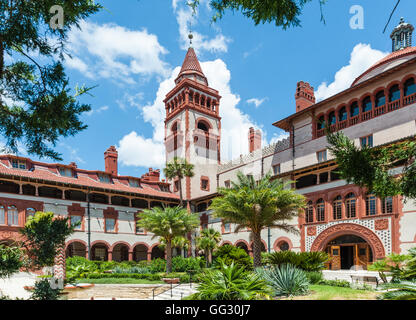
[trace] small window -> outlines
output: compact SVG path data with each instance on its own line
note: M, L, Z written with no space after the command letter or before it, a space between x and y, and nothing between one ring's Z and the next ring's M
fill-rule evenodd
M61 176L69 177L73 177L73 174L72 169L63 167L60 167L59 170Z
M366 215L368 216L375 215L377 214L376 201L376 197L373 195L367 195L366 200Z
M129 180L129 186L134 188L138 188L140 185L139 186L139 182L138 180L130 179Z
M209 180L205 178L202 178L201 181L201 189L205 191L208 191L209 189Z
M225 223L223 224L224 232L225 233L230 233L231 231L231 224L229 223Z
M393 199L392 197L388 197L383 200L382 201L382 212L385 214L393 213Z
M74 226L75 226L75 230L81 230L82 228L82 224L81 226L82 221L82 217L77 215L75 215L70 217L71 225Z
M115 232L115 224L116 220L112 218L106 218L105 221L105 232Z
M319 199L317 202L316 211L316 215L317 221L321 221L319 222L325 221L325 203L323 199Z
M107 183L111 183L111 180L109 175L103 174L98 174L98 179L99 177L100 182Z
M373 136L371 135L369 136L360 138L360 141L361 147L371 147L369 148L373 147Z
M325 150L323 151L317 152L317 158L319 163L322 162L327 161L327 150Z
M310 201L307 206L306 211L306 218L305 216L306 223L312 223L313 221L313 205L312 201Z
M5 210L3 206L0 206L0 225L5 225Z
M276 164L278 165L274 165L273 168L274 175L279 175L281 172L280 168L280 164Z
M17 226L19 225L18 216L19 216L17 208L14 206L9 206L7 211L8 217L8 225L11 226Z
M337 196L334 200L333 205L333 218L334 220L338 220L342 219L342 200L341 196Z
M17 169L26 170L27 166L26 168L26 161L19 160L17 159L13 159L12 162L12 167Z
M354 194L352 193L351 193L346 196L345 206L346 204L346 214L347 218L352 218L356 217L356 198Z

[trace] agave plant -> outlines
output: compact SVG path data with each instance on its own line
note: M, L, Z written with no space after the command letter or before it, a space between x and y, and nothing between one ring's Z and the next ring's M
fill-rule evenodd
M388 289L394 289L391 291L386 292L379 296L377 298L381 300L416 300L416 282L407 281L403 281L398 283L393 283L383 284L383 288Z
M290 264L282 264L282 265L269 268L257 268L256 272L262 278L272 287L274 291L276 296L294 296L307 294L309 291L309 281L304 271L296 268Z
M190 298L194 300L245 300L268 299L271 292L265 281L258 276L258 275L251 272L246 272L244 268L237 265L232 264L229 266L222 264L220 270L210 269L200 275L199 280L198 292Z

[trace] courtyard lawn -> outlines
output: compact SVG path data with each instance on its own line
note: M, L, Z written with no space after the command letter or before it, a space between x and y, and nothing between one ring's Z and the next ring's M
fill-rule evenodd
M125 278L101 278L99 279L79 279L78 281L81 283L102 284L164 284L164 282L162 281L152 281L145 279Z
M376 291L366 290L359 290L350 288L322 285L310 285L310 294L305 296L298 296L290 298L286 298L283 300L376 300L376 298L380 293Z

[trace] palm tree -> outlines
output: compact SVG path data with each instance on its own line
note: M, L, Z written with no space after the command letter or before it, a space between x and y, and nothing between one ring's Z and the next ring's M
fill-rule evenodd
M164 169L164 174L168 180L172 180L178 177L178 186L180 198L180 205L183 206L182 180L185 177L193 177L194 175L193 168L194 170L194 165L187 162L187 160L176 157L174 157L172 161L168 163Z
M236 232L245 228L250 228L253 241L253 247L254 267L261 267L261 231L267 227L280 229L290 233L298 234L299 232L295 226L291 225L286 222L296 217L301 213L301 209L305 207L305 198L288 187L289 183L285 183L281 180L271 180L271 175L267 174L260 181L256 182L252 176L246 176L242 173L238 171L237 176L238 180L237 183L232 182L231 188L219 188L218 192L220 196L214 199L210 207L214 212L214 216L221 218L228 222L237 224Z
M189 246L189 240L182 236L178 236L172 239L172 249L175 250L176 248L180 249L184 249L182 251L182 256L184 256L185 249L186 250L187 250ZM160 237L160 243L159 248L163 250L165 250L166 246L166 241L164 237Z
M172 271L172 240L176 237L185 235L199 225L199 219L197 214L189 214L187 210L179 206L175 207L166 207L168 208L155 207L151 209L146 209L142 212L138 214L140 220L137 222L138 226L143 228L154 234L153 238L158 236L164 238L166 242L166 272L169 273Z
M221 240L221 234L217 231L211 228L207 228L209 229L202 229L201 234L196 240L197 247L202 250L204 250L206 258L207 258L207 266L212 264L212 253L213 251Z

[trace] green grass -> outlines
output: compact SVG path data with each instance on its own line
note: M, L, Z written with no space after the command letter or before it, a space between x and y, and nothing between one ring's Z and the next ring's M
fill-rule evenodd
M295 300L375 300L378 293L374 291L366 290L360 290L349 288L331 286L323 285L310 285L310 294L306 296L302 296L290 298L288 299Z
M100 279L79 279L78 282L81 283L102 284L164 284L164 282L162 281L152 281L145 279L124 278L102 278Z

